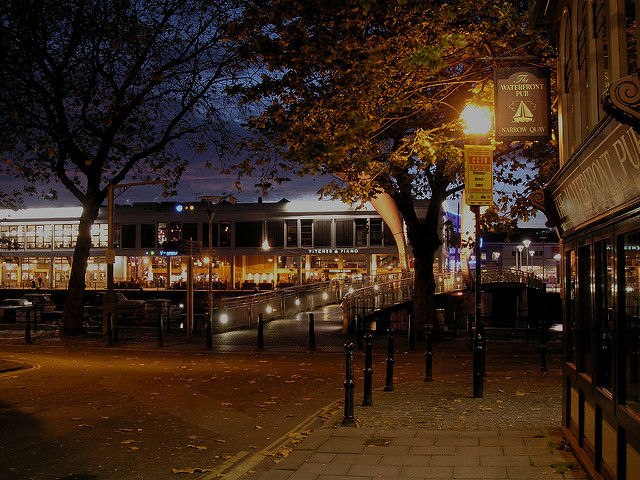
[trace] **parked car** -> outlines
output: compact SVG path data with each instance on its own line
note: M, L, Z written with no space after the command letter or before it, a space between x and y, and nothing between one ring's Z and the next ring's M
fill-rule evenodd
M25 321L26 317L26 308L24 301L21 299L5 299L0 301L0 323L14 323L18 321Z
M119 325L135 324L139 325L150 324L157 321L158 314L162 314L163 323L167 321L167 315L170 320L177 321L182 318L183 309L179 306L173 305L169 299L152 299L148 300L130 299L120 292L116 292L118 319ZM91 304L85 306L85 316L92 318L102 318L103 306L103 294L99 294Z
M49 293L33 293L26 293L22 296L21 301L24 307L31 309L35 309L41 315L40 319L49 321L52 320L57 320L61 313L61 312L56 311L56 306Z
M145 305L145 300L130 299L120 292L116 292L115 294L119 323L125 324L134 322L138 323L142 323L146 320ZM103 310L104 293L98 293L89 303L85 305L85 315L92 317L102 318Z

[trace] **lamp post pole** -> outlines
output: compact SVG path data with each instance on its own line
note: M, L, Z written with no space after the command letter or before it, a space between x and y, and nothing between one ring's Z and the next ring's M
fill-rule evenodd
M107 290L103 298L103 334L107 336L108 324L108 319L111 318L114 339L118 340L118 329L116 301L114 286L114 265L115 261L114 238L114 194L116 187L120 194L129 188L135 186L158 184L164 184L163 198L168 196L166 180L156 180L113 185L113 183L109 182L107 193L107 213L108 227L107 250L105 256L105 260L107 264Z
M207 344L207 347L210 347L211 339L211 331L213 323L213 299L212 280L213 258L213 231L212 233L213 218L215 211L210 208L209 204L206 210L208 218L208 255L209 259L208 266L208 288L207 292L208 306Z
M517 254L517 270L520 271L522 270L522 252L524 248L524 246L523 245L519 245L515 247L518 253Z
M478 398L483 397L484 369L484 359L485 355L484 348L484 334L481 317L482 312L481 301L481 264L480 239L480 206L475 204L472 208L475 214L475 243L474 247L476 260L475 279L475 295L474 299L475 307L475 326L473 364L473 397Z
M210 337L209 328L212 328L213 322L213 291L212 287L213 251L213 219L216 213L218 207L221 201L229 199L230 203L235 203L235 198L230 195L224 195L222 196L203 196L199 197L202 201L206 203L206 211L208 219L209 228L208 235L208 258L209 256L208 273L207 301L208 311L208 334ZM208 342L206 346L210 346Z

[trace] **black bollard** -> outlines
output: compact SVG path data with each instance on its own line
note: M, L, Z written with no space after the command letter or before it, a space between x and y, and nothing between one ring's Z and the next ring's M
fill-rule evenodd
M473 344L473 398L479 398L483 397L483 388L485 372L485 341L483 328L481 326L477 326Z
M546 356L547 352L546 339L546 322L542 319L540 322L540 344L539 348L540 352L540 367L542 372L547 372Z
M106 330L107 338L107 345L111 347L114 343L112 324L112 313L108 311L106 318L107 326Z
M38 323L37 325L38 317L38 310L37 305L34 304L33 307L33 330L36 331L38 330Z
M208 317L206 321L206 331L205 348L208 349L212 349L212 315L208 312Z
M311 351L316 351L315 330L314 319L314 315L313 313L309 313L309 350Z
M257 349L260 350L264 350L264 335L263 330L264 326L263 315L264 314L260 313L258 315L258 326L257 345Z
M408 342L409 350L414 352L416 348L415 343L415 330L413 320L413 316L410 314L408 318L407 332L408 338Z
M354 425L354 387L355 389L353 360L354 354L354 343L348 343L344 345L346 353L346 371L344 384L345 388L344 414L344 418L342 422L343 425Z
M162 313L158 313L157 322L157 345L160 349L164 346L163 341L163 336L162 317Z
M453 332L453 337L456 338L458 337L458 320L456 314L456 310L457 309L453 308L453 323L454 327Z
M363 346L362 342L363 340L363 318L360 314L356 314L356 347L358 350L362 350Z
M364 375L364 396L362 406L373 406L372 397L372 377L373 373L372 364L372 351L373 337L371 334L367 334L364 339L365 345L365 367L363 371Z
M481 322L479 329L481 337L480 338L482 348L481 363L480 362L482 376L484 381L486 374L486 343L487 341L484 328L484 324Z
M119 336L118 319L117 315L113 315L109 312L109 323L112 333L112 343L116 345L119 341ZM116 311L117 313L117 309L116 307Z
M425 376L424 381L429 382L433 381L432 370L433 362L432 333L430 324L427 324L426 327L425 339L426 343L425 360Z
M25 343L30 344L32 343L31 332L31 323L30 319L31 317L31 313L28 309L26 312L25 339Z
M393 391L393 377L394 355L394 331L391 327L387 330L388 336L388 349L386 363L386 380L385 384L384 391L389 392Z

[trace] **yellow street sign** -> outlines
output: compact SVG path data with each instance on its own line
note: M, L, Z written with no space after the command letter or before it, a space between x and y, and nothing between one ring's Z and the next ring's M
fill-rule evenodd
M475 205L486 206L493 205L493 147L489 146L481 146L465 145L465 196L467 205Z

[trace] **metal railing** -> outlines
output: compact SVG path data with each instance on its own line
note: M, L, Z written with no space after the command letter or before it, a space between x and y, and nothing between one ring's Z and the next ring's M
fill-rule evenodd
M545 288L543 279L530 272L515 269L495 268L490 268L482 271L482 284L495 283L518 283L530 288L541 289Z
M365 317L380 310L414 300L414 274L408 274L400 278L375 283L347 293L343 299L342 304L344 320L344 330L346 331L349 325L355 325L355 315L361 315ZM530 288L544 289L544 281L532 273L513 269L494 269L490 268L482 271L482 284L499 283L517 283ZM444 272L435 274L436 294L449 293L457 291L472 290L464 282L460 273ZM472 269L470 277L475 279Z
M262 314L264 321L291 316L301 312L311 311L324 305L340 303L348 292L372 286L377 282L386 280L393 277L393 275L383 275L385 276L367 277L356 280L335 280L294 286L237 297L229 297L221 299L214 330L223 331L244 327L251 327L258 324L258 315Z
M221 331L257 325L259 314L267 321L313 310L323 305L342 303L345 329L356 314L368 315L376 311L413 300L414 288L414 274L401 274L371 276L356 280L335 280L294 286L237 297L229 297L221 299L214 330ZM520 283L532 288L543 288L543 281L531 273L508 269L487 269L482 272L482 283ZM435 275L436 287L436 294L467 290L460 273L443 272Z

